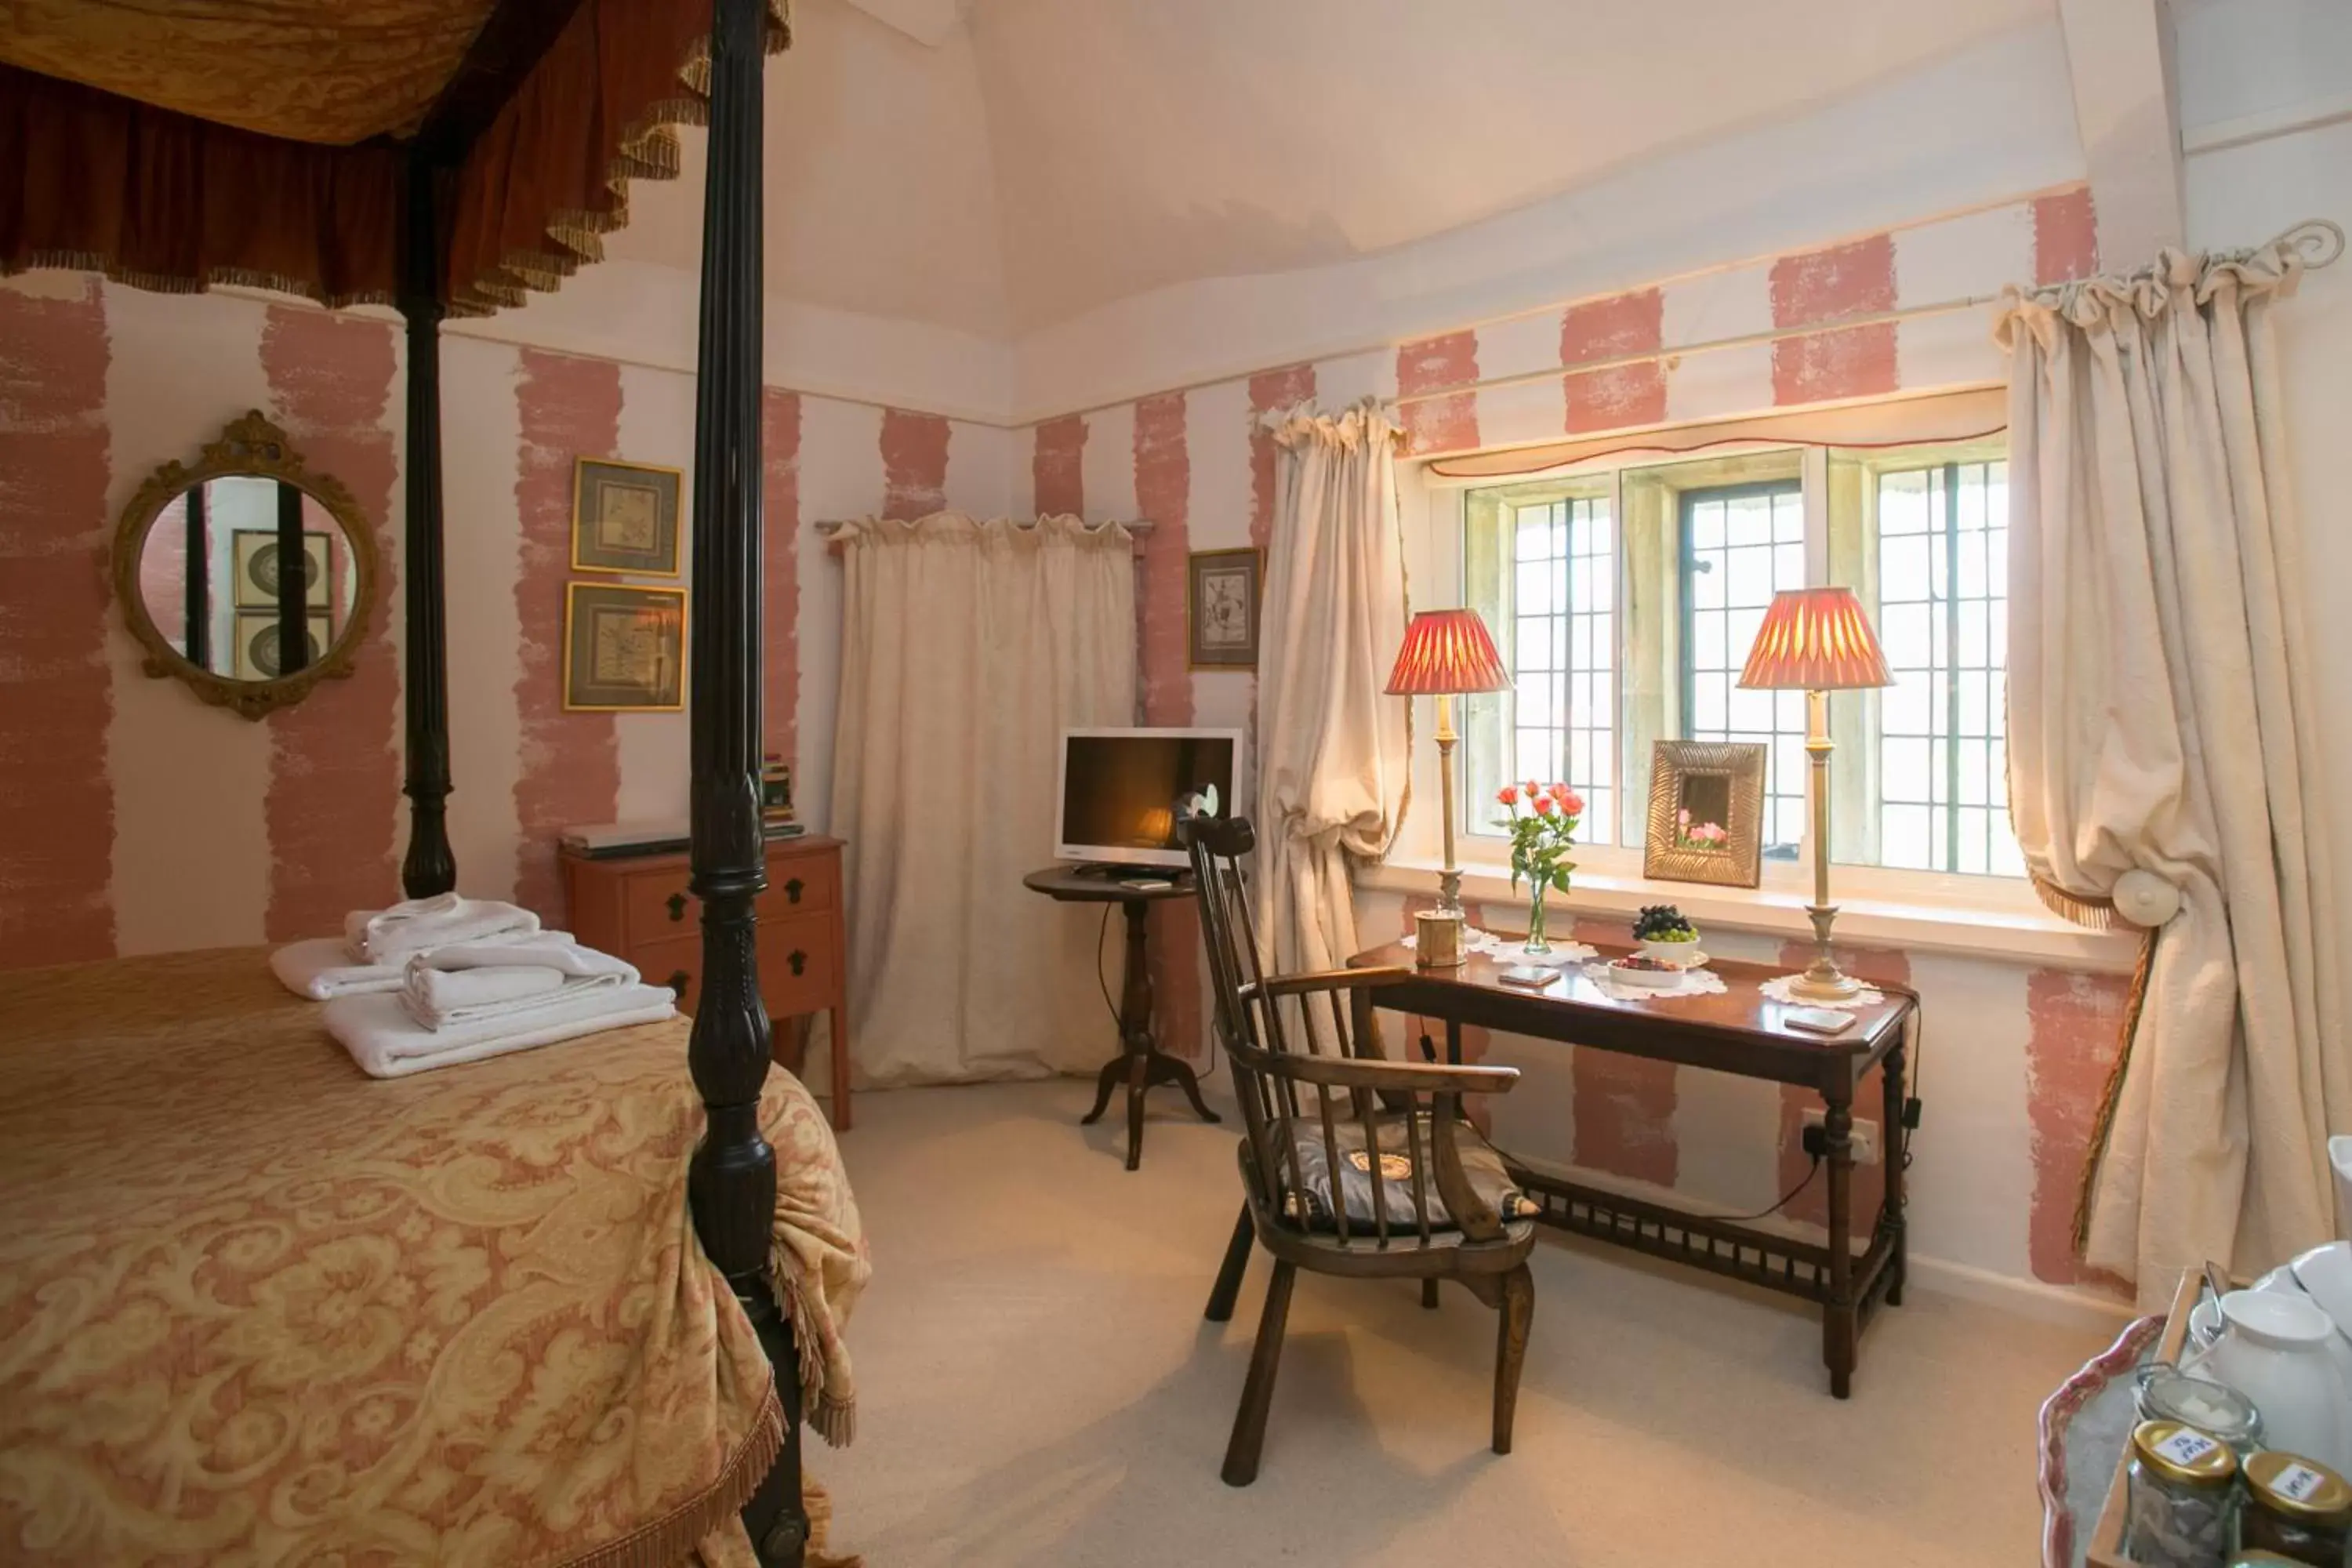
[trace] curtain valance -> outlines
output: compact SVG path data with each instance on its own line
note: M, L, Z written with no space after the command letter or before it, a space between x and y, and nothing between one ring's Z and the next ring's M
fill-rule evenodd
M339 85L336 94L262 90L243 98L235 126L186 110L229 115L195 77L229 80L261 71L276 83L290 70L284 34L262 26L282 5L226 0L205 10L219 26L191 48L184 19L79 5L35 15L0 41L0 275L45 266L92 269L141 288L190 292L225 282L278 289L334 306L394 300L408 143L378 134L336 142L364 124L329 104L379 92L373 114L394 130L413 132L435 96L417 97L417 50L335 51L337 29L369 39L383 30L384 5L296 31L316 44L306 68ZM584 0L464 154L457 169L444 297L453 313L479 314L519 304L601 257L601 237L625 226L630 179L675 177L679 161L675 128L707 117L708 9L663 0ZM401 0L404 26L447 83L488 8L482 0ZM77 81L48 73L89 27L104 23L107 47L82 47ZM788 0L767 0L767 48L789 43Z

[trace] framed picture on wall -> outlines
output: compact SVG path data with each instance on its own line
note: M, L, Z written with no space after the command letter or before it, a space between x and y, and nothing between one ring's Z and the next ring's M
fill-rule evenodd
M1760 881L1761 825L1767 749L1763 744L1677 741L1654 742L1643 875L1647 879L1750 888Z
M237 607L275 610L278 601L280 558L277 531L271 530L236 530L232 536L235 603ZM324 531L306 531L303 535L303 598L309 607L323 609L328 606L330 595L329 537Z
M289 673L281 668L278 615L272 610L263 611L239 610L235 616L234 675L241 680L271 680ZM308 647L305 665L318 662L331 641L329 615L320 613L306 616Z
M679 710L684 705L686 590L573 582L567 584L564 634L563 706L572 710L633 711Z
M1192 668L1255 668L1258 660L1264 553L1255 548L1244 548L1191 552L1189 559L1188 593L1188 661Z
M575 570L666 576L679 575L679 512L682 470L583 457L576 461L572 563Z

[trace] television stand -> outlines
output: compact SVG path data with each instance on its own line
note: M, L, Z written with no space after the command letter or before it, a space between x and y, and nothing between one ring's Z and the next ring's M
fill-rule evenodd
M1125 1168L1132 1172L1139 1167L1146 1091L1154 1085L1172 1083L1183 1090L1194 1111L1209 1123L1222 1120L1202 1100L1197 1077L1189 1063L1157 1047L1150 1029L1153 997L1149 970L1146 918L1150 902L1192 896L1191 871L1157 868L1056 866L1028 874L1024 886L1062 902L1119 903L1126 918L1124 973L1118 1016L1121 1053L1106 1064L1098 1077L1095 1104L1080 1123L1090 1126L1103 1116L1118 1086L1126 1085L1129 1137ZM1165 886L1144 888L1129 886L1121 878L1158 880Z

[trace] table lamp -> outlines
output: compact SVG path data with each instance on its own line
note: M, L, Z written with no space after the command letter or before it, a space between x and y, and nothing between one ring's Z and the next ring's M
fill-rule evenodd
M1473 608L1454 608L1419 613L1409 623L1386 691L1408 698L1428 694L1436 698L1436 742L1440 754L1443 847L1439 905L1417 917L1416 958L1422 967L1452 967L1463 963L1463 932L1466 919L1458 900L1460 873L1455 862L1455 803L1454 752L1458 737L1453 727L1453 695L1508 689L1513 682L1482 619Z
M1849 1000L1864 989L1861 982L1842 973L1832 956L1832 928L1838 910L1828 901L1831 851L1828 762L1832 750L1827 724L1826 692L1892 685L1875 633L1851 588L1819 587L1782 591L1775 595L1752 647L1738 685L1749 689L1803 689L1808 695L1806 751L1811 760L1814 901L1806 908L1817 938L1817 957L1790 988L1802 1000L1829 1001Z

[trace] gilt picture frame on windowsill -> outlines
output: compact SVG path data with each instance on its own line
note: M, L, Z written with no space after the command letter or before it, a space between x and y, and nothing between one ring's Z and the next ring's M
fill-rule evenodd
M1760 884L1761 827L1767 747L1759 743L1660 741L1654 742L1643 873L1645 879L1754 889Z

